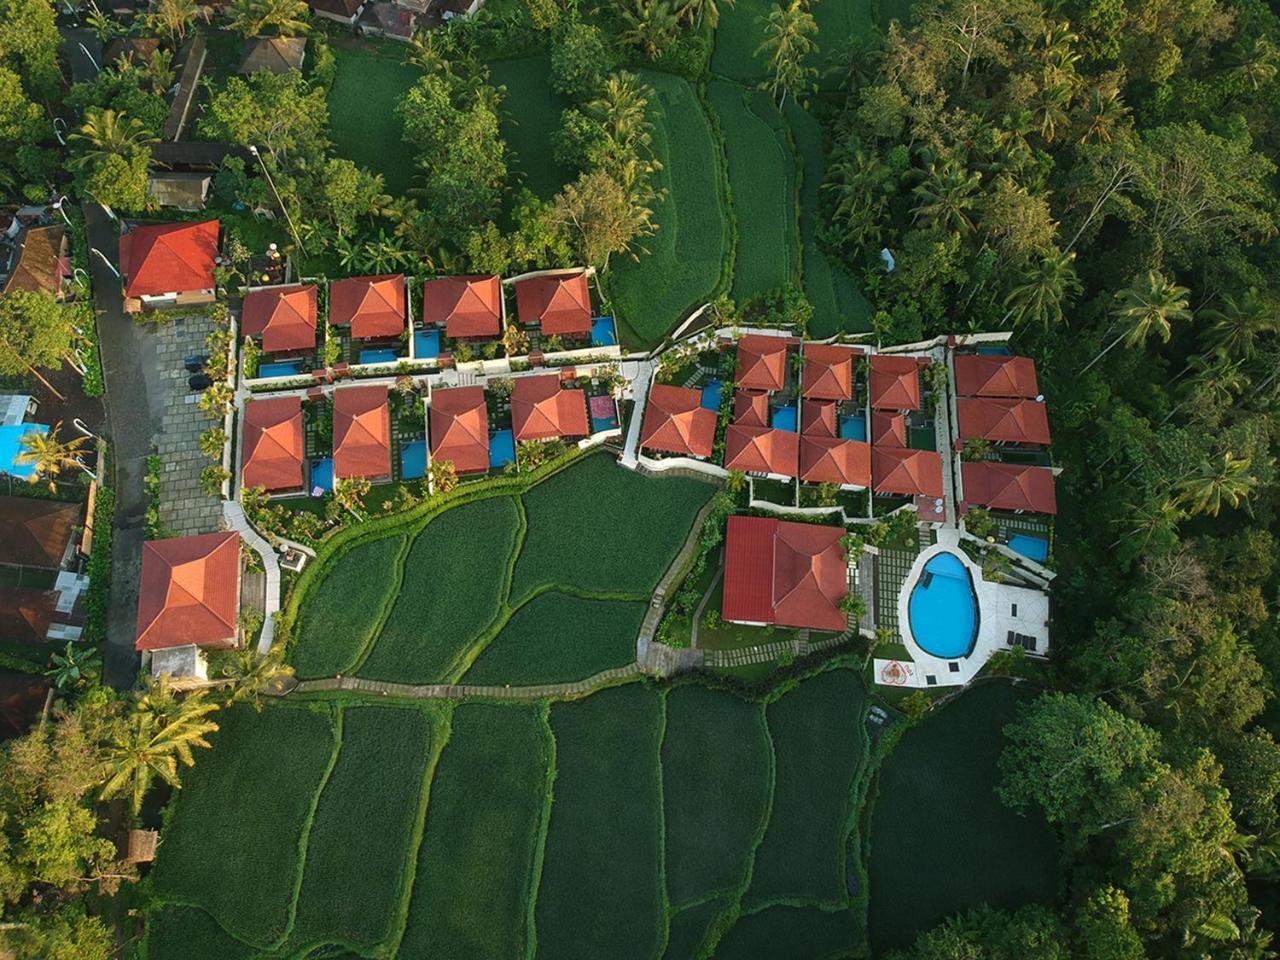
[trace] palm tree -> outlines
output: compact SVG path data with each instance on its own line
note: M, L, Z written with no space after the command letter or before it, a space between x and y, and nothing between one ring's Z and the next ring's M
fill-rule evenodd
M139 812L146 793L157 776L176 789L180 788L179 764L189 767L194 765L193 749L211 747L205 736L218 729L218 725L206 717L219 709L217 704L205 701L205 691L193 692L180 702L174 699L168 687L167 678L162 677L134 706L106 745L103 758L105 781L100 795L103 800L127 794L134 814Z
M1110 143L1119 127L1131 111L1122 98L1118 84L1095 84L1086 91L1083 105L1076 112L1077 121L1081 129L1080 140L1085 143Z
M676 35L679 29L680 16L674 11L669 0L632 0L630 6L623 9L622 18L625 26L620 36L621 41L640 50L649 61L656 60Z
M305 0L235 0L229 25L232 30L247 38L258 36L266 29L272 28L278 36L294 36L308 32L307 19L309 8Z
M181 41L190 25L198 13L197 0L156 0L151 12L146 18L151 30L158 33L166 33L175 44Z
M745 488L747 479L744 472L737 470L729 470L726 480L726 490L731 494L735 495L741 492Z
M68 139L87 145L83 155L71 161L74 166L110 156L131 157L135 150L155 142L157 138L149 132L141 121L109 108L88 107L85 111L83 123L79 131L71 134Z
M931 163L924 181L915 187L912 192L920 201L912 211L914 221L922 221L941 230L966 236L974 230L971 213L977 205L981 173L969 171L952 158L946 158L940 167Z
M1203 514L1218 516L1224 503L1234 509L1246 503L1253 490L1258 484L1258 478L1250 474L1251 462L1249 458L1236 459L1231 452L1227 452L1199 466L1194 474L1175 485L1180 504L1186 506L1192 515Z
M448 493L456 487L458 479L454 462L450 460L439 460L433 459L431 463L430 476L432 489L435 493L442 494Z
M1117 294L1117 304L1113 311L1117 321L1124 327L1121 333L1081 370L1082 374L1088 371L1123 340L1128 347L1141 347L1154 332L1166 344L1171 336L1173 320L1189 320L1192 316L1188 300L1189 290L1170 281L1157 271L1151 269L1133 285Z
M1204 311L1203 315L1213 320L1209 330L1210 345L1214 348L1234 357L1252 358L1256 352L1259 335L1280 331L1280 314L1275 303L1264 298L1255 287L1251 287L1239 301L1229 295L1223 295L1222 310L1212 309Z
M334 486L333 493L335 501L354 515L359 519L363 519L364 497L368 494L371 488L371 483L367 477L351 477L339 479Z
M63 652L53 652L50 659L51 665L44 675L53 680L55 687L60 690L70 687L77 687L91 676L96 675L101 663L101 658L97 651L91 647L77 649L69 640Z
M294 669L284 662L285 648L283 643L276 642L265 656L258 656L256 649L248 646L230 653L220 666L219 675L234 682L229 703L249 702L254 704L257 709L261 709L261 694L294 674Z
M777 104L780 109L788 94L797 95L809 87L818 74L816 69L805 65L806 60L816 48L817 25L813 16L806 8L803 0L790 0L789 4L771 9L765 21L764 39L756 50L756 56L765 55L772 77L767 87L777 99Z
M1187 382L1188 402L1196 400L1207 401L1216 406L1228 406L1249 386L1249 379L1243 370L1242 363L1231 359L1218 350L1209 354L1193 357L1188 364L1188 369L1194 371L1192 378Z
M1141 538L1135 548L1140 552L1145 550L1152 540L1173 535L1176 531L1178 524L1185 518L1186 513L1174 499L1166 497L1148 503L1140 508L1127 511L1126 518L1129 529L1121 539L1112 544L1112 549L1128 537L1136 536Z
M1043 82L1032 99L1031 106L1033 114L1037 120L1040 134L1046 142L1051 143L1055 140L1058 129L1069 122L1069 107L1072 95L1072 90L1069 84L1053 77L1049 68L1046 68Z
M1055 325L1063 319L1063 306L1069 297L1080 292L1082 287L1074 266L1075 252L1064 254L1056 251L1025 271L1017 284L1006 297L1004 303L1007 308L1005 320L1012 318L1014 325L1035 324L1045 329Z
M83 436L74 436L64 442L57 439L63 425L60 420L46 432L31 431L21 436L20 443L23 449L14 459L15 464L34 465L34 471L30 478L31 484L47 478L50 491L56 490L56 477L68 469L86 469L80 457L90 438Z
M735 0L683 0L678 10L678 16L690 23L696 21L699 28L705 18L713 29L718 26L720 15L720 9L719 5L722 1L726 7L731 8L735 5Z
M610 171L622 181L621 174L631 165L635 175L632 180L641 179L656 169L657 165L648 157L648 149L651 143L652 125L648 115L649 98L652 91L633 73L622 71L610 76L605 82L599 95L587 104L586 111L604 130L608 139L607 160Z
M1275 78L1280 67L1280 51L1266 36L1256 38L1251 46L1239 49L1234 58L1236 65L1234 70L1248 80L1255 91L1264 84Z

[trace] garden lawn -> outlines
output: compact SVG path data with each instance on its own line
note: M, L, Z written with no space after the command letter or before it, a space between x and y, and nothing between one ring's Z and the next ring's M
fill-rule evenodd
M810 114L794 102L787 102L783 112L790 126L795 147L801 165L800 212L800 231L802 243L802 282L805 293L815 311L809 326L809 335L816 339L828 338L841 331L870 331L870 307L852 276L842 265L832 262L819 246L818 233L821 223L821 185L825 175L825 156L822 126Z
M519 609L481 653L461 682L471 685L529 685L573 682L586 679L605 670L629 665L635 661L637 637L649 604L639 601L588 600L553 591L540 595Z
M252 960L260 952L242 943L225 932L207 912L200 908L183 906L164 906L150 917L147 923L145 955L148 960Z
M400 585L399 559L404 553L406 538L402 535L375 539L352 548L337 559L319 582L312 585L299 612L292 662L300 678L324 677L349 672L377 628L387 606L394 600Z
M536 911L537 955L564 960L653 960L665 939L665 906L660 881L662 832L658 757L662 723L662 699L648 684L637 683L606 690L579 702L552 705L551 724L556 740L557 776Z
M549 85L550 55L537 56L496 61L490 64L491 83L507 87L500 109L500 134L507 146L509 171L513 172L512 185L518 180L541 199L550 200L575 176L572 169L556 162L553 155L552 137L560 128L562 111L573 103L553 90Z
M716 491L712 485L688 478L651 478L621 467L609 454L596 454L584 458L536 485L523 496L528 529L515 569L509 602L518 606L539 584L555 583L581 591L619 595L633 599L648 598L684 543L697 513Z
M639 73L652 90L649 113L653 125L652 152L662 166L653 183L667 195L651 206L658 233L644 240L638 261L626 256L613 257L608 277L613 308L631 346L650 347L663 339L692 309L711 300L728 285L731 267L729 259L731 233L727 199L724 194L721 153L700 101L686 80L666 73L644 70Z
M398 595L375 643L356 673L365 678L408 683L446 682L454 679L468 650L500 613L509 565L518 540L520 525L519 507L512 496L487 498L447 510L428 523L409 548Z
M221 926L245 942L266 948L285 934L293 893L301 869L300 848L320 789L330 770L334 746L332 721L328 710L269 705L260 713L245 705L215 715L221 729L211 737L214 749L201 752L195 767L185 773L153 872L156 900L203 905Z
M341 718L341 746L336 764L317 806L306 854L306 863L291 944L313 946L328 942L343 942L369 949L393 937L407 891L408 869L415 856L414 844L433 733L427 715L419 709L376 706L347 706Z
M329 94L330 134L336 154L384 177L387 192L394 196L404 196L418 171L413 150L402 140L402 124L394 109L421 74L419 70L396 59L364 48L331 44L337 63L337 73Z
M734 891L744 883L748 856L768 816L772 760L762 706L692 683L674 688L667 697L667 724L662 750L667 883L669 899L677 908L722 891Z
M772 811L766 833L757 851L752 882L744 908L749 909L785 898L841 906L847 904L846 841L851 826L853 785L867 758L868 740L864 725L866 693L859 676L847 669L832 669L813 677L767 707L767 721L776 759Z
M715 899L693 906L674 914L670 920L669 937L663 960L694 960L698 955L698 948L706 938L712 924L729 905L726 899Z
M799 276L799 245L796 198L797 174L794 154L786 138L784 122L766 92L723 81L712 81L708 87L709 100L717 113L727 155L732 207L738 230L732 289L733 298L740 301L786 284Z
M1032 699L1035 693L1001 683L985 683L970 690L906 733L881 767L870 832L870 938L876 954L910 944L918 933L933 927L947 917L983 904L1011 909L1029 902L1051 903L1057 891L1057 848L1051 831L1039 815L1020 817L996 797L997 761L1004 744L1002 728L1016 717L1018 705Z
M538 707L463 704L454 709L451 738L440 760L433 783L408 922L399 952L402 957L464 957L470 960L500 960L527 955L531 901L537 881L534 863L554 766L552 738Z
M849 910L824 911L814 907L775 906L739 919L720 941L715 952L716 960L754 960L761 957L785 957L789 960L826 960L853 956L860 944L858 924Z

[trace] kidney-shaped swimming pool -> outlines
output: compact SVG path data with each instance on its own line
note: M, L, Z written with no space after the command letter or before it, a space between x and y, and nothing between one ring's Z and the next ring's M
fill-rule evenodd
M940 552L926 562L909 598L908 611L911 631L916 643L924 652L940 658L954 659L966 656L972 651L976 637L978 622L977 600L970 573L961 559L951 552Z

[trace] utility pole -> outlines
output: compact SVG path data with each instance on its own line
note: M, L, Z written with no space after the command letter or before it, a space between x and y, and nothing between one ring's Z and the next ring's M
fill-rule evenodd
M252 155L257 159L270 187L279 207L283 213L291 233L300 252L305 255L305 250L289 212L286 206L281 199L268 169L256 146L250 144L249 149Z

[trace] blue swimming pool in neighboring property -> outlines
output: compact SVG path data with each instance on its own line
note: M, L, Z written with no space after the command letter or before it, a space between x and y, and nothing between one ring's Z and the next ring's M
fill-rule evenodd
M500 430L492 433L490 437L489 455L490 467L494 469L499 469L515 461L515 454L512 430Z
M715 411L719 411L722 395L722 383L718 380L711 380L702 387L700 403L701 407Z
M1016 552L1034 561L1041 563L1048 559L1049 544L1047 539L1023 534L1012 534L1008 540L1008 546Z
M260 363L257 374L257 378L275 378L297 376L301 374L301 364L299 360Z
M0 425L0 472L26 479L33 479L36 475L36 466L30 463L17 463L16 458L26 451L21 439L29 434L47 434L50 428L45 424L25 423Z
M774 407L771 418L771 426L775 429L792 432L797 430L797 411L794 405Z
M867 426L865 416L861 414L857 415L840 417L839 436L844 439L848 439L865 442L867 438Z
M394 348L383 348L361 349L359 356L359 363L364 364L392 363L399 359L397 352Z
M591 332L592 346L613 346L617 344L616 326L612 317L605 316L593 318Z
M320 488L325 491L331 491L333 487L333 461L331 457L312 461L311 466L311 489Z
M993 345L991 346L979 346L976 351L978 355L997 356L1005 356L1010 354L1008 347L1001 345Z
M401 480L417 479L424 476L426 467L426 440L416 440L402 444L401 453Z
M440 351L440 332L436 330L414 330L414 354L416 359L426 359L439 357Z
M972 651L976 637L978 622L977 600L971 577L963 561L953 553L942 551L927 561L909 598L908 609L911 632L917 644L924 652L940 658L953 659L966 656Z

